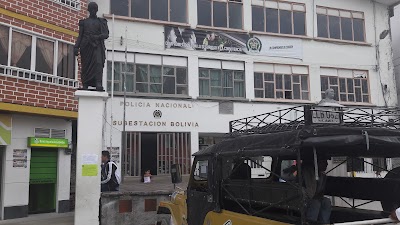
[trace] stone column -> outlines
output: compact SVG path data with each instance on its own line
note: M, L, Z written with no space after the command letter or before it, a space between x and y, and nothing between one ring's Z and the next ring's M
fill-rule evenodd
M78 138L77 140L76 187L75 218L74 225L99 225L99 210L100 188L101 177L100 173L102 144L102 130L104 118L104 102L108 97L108 93L104 92L88 91L79 90L75 92L75 97L79 100L78 105Z

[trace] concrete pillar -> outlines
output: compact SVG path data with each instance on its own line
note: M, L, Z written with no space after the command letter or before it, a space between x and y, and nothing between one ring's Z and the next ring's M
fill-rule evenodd
M102 126L104 119L104 102L108 97L108 93L104 92L86 91L75 91L75 95L78 100L78 135L77 146L76 191L75 216L75 225L99 225L99 217L100 181L101 181L100 174L102 143ZM95 165L97 166L97 172L89 171L87 165ZM82 169L84 165L86 169Z

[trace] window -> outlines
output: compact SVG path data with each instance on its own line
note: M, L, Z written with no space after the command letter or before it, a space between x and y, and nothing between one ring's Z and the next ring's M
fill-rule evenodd
M206 160L200 160L202 161L197 161L195 165L193 176L194 176L194 180L199 181L207 181L208 179L208 161Z
M249 165L251 169L251 178L253 179L257 179L266 178L270 177L272 169L272 157L268 156L260 156L256 157L252 157L250 159L252 160L246 160L247 165Z
M242 29L243 15L242 10L243 6L241 0L227 0L223 1L213 0L198 0L198 21L199 25L218 27L230 28L237 29Z
M30 69L31 67L31 55L32 41L32 37L28 35L13 31L12 36L12 41L11 62L11 66L17 67L25 69Z
M364 172L365 169L364 164L364 159L362 158L348 158L347 161L347 172Z
M73 9L78 9L79 11L80 7L80 0L53 0L53 1L58 3L62 5L64 5L68 7L75 8Z
M336 39L361 42L365 42L364 14L365 13L359 12L351 11L326 8L322 7L317 7L317 19L318 33L318 37Z
M387 169L387 163L386 158L373 158L373 163L372 161L373 167L373 171L379 172L384 171Z
M36 47L36 71L45 73L49 74L53 74L54 58L54 42L45 40L43 39L37 38Z
M7 65L8 63L8 58L9 40L9 28L5 26L1 26L0 24L0 65Z
M171 22L187 23L187 0L111 0L111 13L122 16L128 16L138 18Z
M222 97L241 98L245 98L245 83L244 68L244 64L240 62L230 62L209 60L205 60L201 59L199 62L199 84L200 96L205 97ZM206 68L211 67L213 68Z
M114 92L123 92L124 74L126 75L126 91L129 93L142 93L162 95L188 95L187 64L186 59L181 57L160 56L152 55L137 54L135 56L137 63L132 63L116 62L114 64ZM107 90L111 92L112 78L112 62L108 61L107 64L107 79L108 81ZM160 64L154 65L149 63L153 60L155 62L159 62ZM160 61L164 61L163 66Z
M368 71L360 71L343 69L325 68L321 68L321 92L322 98L325 98L325 91L328 89L333 89L335 92L335 100L343 102L349 102L370 103L368 76Z
M75 62L74 49L73 45L65 44L67 43L58 42L58 49L57 74L58 76L67 78L71 79L75 79Z
M278 99L303 100L309 100L309 88L308 67L304 66L278 65L272 64L255 64L254 82L255 92L255 98Z
M252 16L253 30L262 32L277 33L295 35L306 35L306 11L305 4L286 2L275 1L265 0L252 0Z

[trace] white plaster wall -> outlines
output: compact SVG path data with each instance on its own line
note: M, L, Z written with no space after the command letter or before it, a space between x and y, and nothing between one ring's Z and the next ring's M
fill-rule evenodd
M72 133L72 126L71 122L66 120L46 117L40 117L14 114L12 118L13 122L11 145L7 146L5 153L5 167L3 172L4 176L4 184L3 207L28 205L29 197L29 182L31 149L27 147L27 137L34 137L34 128L40 127L42 128L65 129L67 130L67 138L71 141ZM59 154L59 162L58 169L59 181L61 178L69 180L62 180L60 184L57 187L57 200L64 200L69 199L70 156ZM27 168L13 168L13 149L28 149L28 163Z

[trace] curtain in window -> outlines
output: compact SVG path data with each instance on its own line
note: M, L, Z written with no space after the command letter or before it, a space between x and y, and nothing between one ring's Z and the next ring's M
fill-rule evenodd
M8 27L0 26L0 43L1 47L7 50L8 49L9 33L9 29Z
M18 62L21 58L28 47L31 47L31 36L30 36L16 32L13 32L12 43L13 48L12 49L11 64L12 66L16 66Z
M52 42L40 39L37 39L37 45L41 52L45 61L45 62L49 68L50 71L47 71L52 74L53 69L54 51L54 43ZM43 62L39 62L37 63L41 63ZM39 72L43 72L45 71L41 71Z

